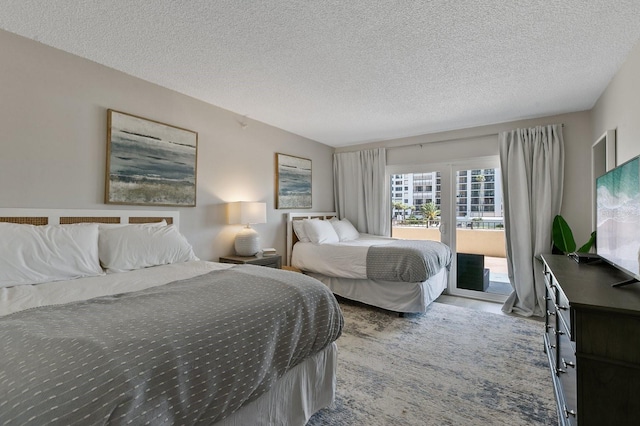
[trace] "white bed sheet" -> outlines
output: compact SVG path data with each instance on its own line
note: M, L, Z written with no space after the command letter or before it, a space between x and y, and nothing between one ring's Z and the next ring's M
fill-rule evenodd
M2 288L0 290L0 316L35 307L68 303L102 296L132 292L165 284L173 281L190 278L207 273L211 271L229 268L234 265L202 261L191 261L147 268L134 271L70 280Z
M361 237L355 240L329 244L315 244L311 242L297 242L293 247L291 265L301 270L321 274L330 277L337 277L359 279L367 279L366 261L368 248L373 245L387 244L397 240L396 239L365 234L361 234Z
M336 382L337 346L334 342L328 347L297 365L280 378L269 391L223 420L215 424L215 426L271 426L276 425L299 426L305 425L311 416L321 409L331 406L335 398Z
M436 274L423 282L398 282L364 279L357 279L325 276L321 274L307 273L311 277L316 278L324 284L335 294L342 297L396 312L411 313L425 312L428 305L441 295L447 287L448 281L448 271L445 267Z

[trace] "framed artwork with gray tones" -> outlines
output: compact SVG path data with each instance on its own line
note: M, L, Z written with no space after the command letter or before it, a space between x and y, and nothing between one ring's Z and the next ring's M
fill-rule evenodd
M196 178L198 133L192 131L136 116L108 109L107 159L105 204L114 204L194 207L196 203Z
M276 153L276 208L281 209L312 208L312 160L279 153Z

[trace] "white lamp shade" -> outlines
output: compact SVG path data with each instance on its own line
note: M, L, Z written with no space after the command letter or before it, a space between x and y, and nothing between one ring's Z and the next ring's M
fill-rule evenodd
M266 223L266 203L260 202L233 202L228 204L228 224L249 224Z

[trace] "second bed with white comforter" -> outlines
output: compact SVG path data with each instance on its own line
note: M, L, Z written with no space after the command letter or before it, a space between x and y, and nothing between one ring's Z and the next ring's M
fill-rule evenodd
M448 272L452 257L451 249L439 242L431 241L403 240L358 233L347 220L304 220L289 228L293 232L297 228L297 232L292 240L291 258L290 264L327 285L335 294L353 300L401 313L410 312L424 312L427 306L441 294L447 286ZM328 227L329 222L335 228L337 239L330 231Z

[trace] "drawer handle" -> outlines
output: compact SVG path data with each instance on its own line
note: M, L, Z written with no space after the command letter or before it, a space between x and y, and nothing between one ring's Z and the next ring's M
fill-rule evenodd
M565 306L560 305L556 305L556 309L565 310L569 309Z
M564 331L560 330L555 330L554 333L558 335L564 335L565 333Z
M565 406L564 405L565 418L569 418L569 416L576 417L576 413L574 410L570 410Z
M556 375L561 375L559 374L567 373L567 371L559 368L556 368L555 371L556 371Z
M575 363L570 361L566 361L563 357L562 359L562 363L565 368L569 367L574 368L576 367Z
M550 324L545 326L547 327L545 328L549 329L553 329L554 327L555 326Z
M556 315L556 312L552 312L548 310L547 311L547 316L552 316Z

